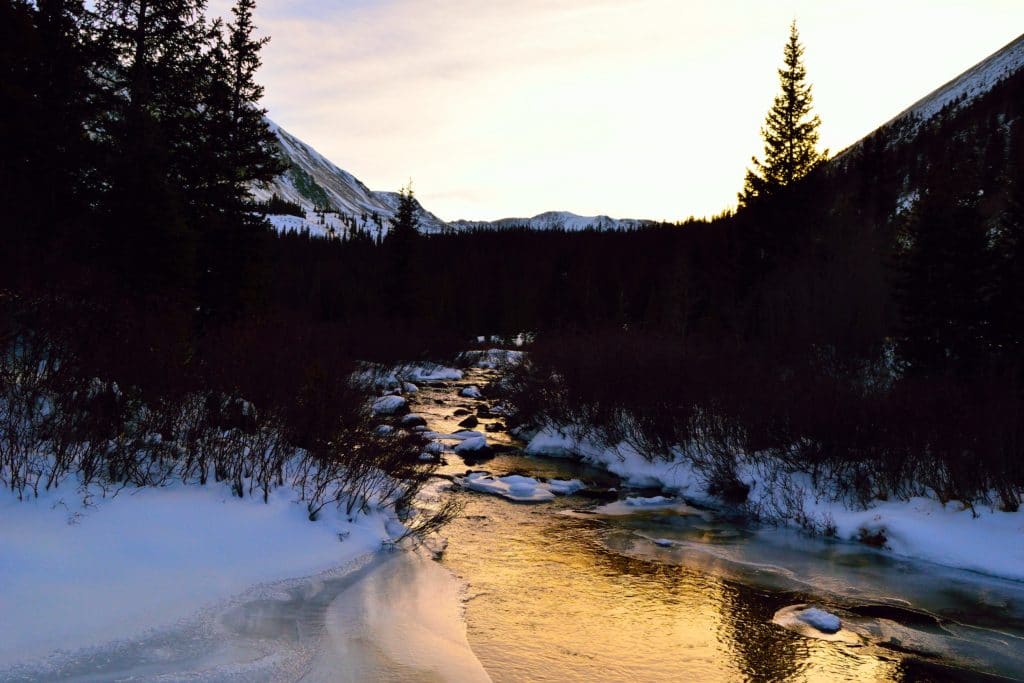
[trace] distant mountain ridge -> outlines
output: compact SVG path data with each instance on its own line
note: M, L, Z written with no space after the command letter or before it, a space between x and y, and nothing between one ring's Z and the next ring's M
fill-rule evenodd
M605 230L629 230L647 226L655 223L655 221L636 219L616 219L605 215L593 216L581 216L570 212L558 211L550 211L528 218L506 218L493 221L481 221L459 220L448 223L456 230L491 229L506 229L524 227L535 230L548 230L555 229L569 231L577 231L586 229Z

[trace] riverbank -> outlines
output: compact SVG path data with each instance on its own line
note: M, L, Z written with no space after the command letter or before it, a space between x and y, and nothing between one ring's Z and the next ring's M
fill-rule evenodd
M536 456L573 458L614 473L630 486L658 490L704 505L737 508L770 523L783 524L830 537L872 545L900 556L1017 581L1024 581L1024 510L1004 512L991 505L968 506L958 501L941 502L935 497L916 497L905 500L872 500L863 508L854 507L803 472L791 471L770 462L751 463L739 457L738 479L749 489L745 502L731 505L709 491L708 478L692 465L693 459L679 448L671 459L648 461L631 444L604 444L585 426L552 426L520 434L528 441L525 452Z

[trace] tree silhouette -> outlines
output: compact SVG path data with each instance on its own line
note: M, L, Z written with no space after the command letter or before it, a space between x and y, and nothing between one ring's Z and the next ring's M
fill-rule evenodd
M767 197L805 176L827 157L827 152L817 152L820 118L812 113L813 102L811 85L806 82L806 69L803 63L804 48L800 40L795 20L791 26L790 35L784 49L784 67L778 70L781 92L776 96L761 132L764 142L764 161L752 157L753 169L748 169L743 192L739 194L740 206L746 206L759 199Z

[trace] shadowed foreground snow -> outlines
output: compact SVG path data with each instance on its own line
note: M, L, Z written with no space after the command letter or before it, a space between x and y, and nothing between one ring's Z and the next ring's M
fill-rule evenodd
M0 500L0 635L0 667L49 654L56 649L72 650L138 634L148 629L169 625L209 604L235 595L254 585L290 577L308 576L349 562L378 548L387 537L385 513L359 517L352 522L333 512L314 523L308 521L304 505L293 502L291 492L280 488L265 505L261 499L233 497L225 485L122 490L115 498L95 499L94 506L82 507L79 494L70 486L21 503L9 495Z
M381 512L351 522L336 514L311 524L302 507L281 494L266 505L256 500L239 500L220 487L177 487L126 492L86 510L65 508L58 495L23 503L8 498L0 507L5 522L0 533L0 679L95 681L140 679L222 681L490 680L466 641L459 582L441 566L410 551L377 552L394 522Z

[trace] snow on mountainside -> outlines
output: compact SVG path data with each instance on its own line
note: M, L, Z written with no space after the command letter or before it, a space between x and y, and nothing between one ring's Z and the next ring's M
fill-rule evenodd
M269 216L271 223L279 230L308 230L316 236L339 236L355 229L364 230L375 236L386 233L397 206L397 192L373 192L354 176L332 163L315 150L268 119L269 125L277 136L280 153L290 168L268 184L252 187L252 195L259 201L266 201L276 194L279 198L300 205L306 212L306 218L287 215ZM419 224L422 232L440 232L446 229L446 223L420 207Z
M910 116L925 120L934 116L949 104L955 103L959 106L964 106L990 90L1000 81L1024 67L1024 34L1003 48L920 100L893 119L894 121Z
M449 224L456 230L491 229L506 229L520 227L527 227L534 230L544 230L559 229L569 231L578 231L590 228L600 230L626 230L638 228L653 224L653 221L633 219L615 219L604 215L596 216L581 216L568 212L551 211L529 218L507 218L494 221L470 221L464 220L454 221Z
M918 129L920 122L929 120L950 105L961 109L991 90L996 84L1024 68L1024 34L1006 46L919 100L884 124L879 130L892 127L900 128L897 139L908 140ZM836 156L837 159L861 145L862 139Z

